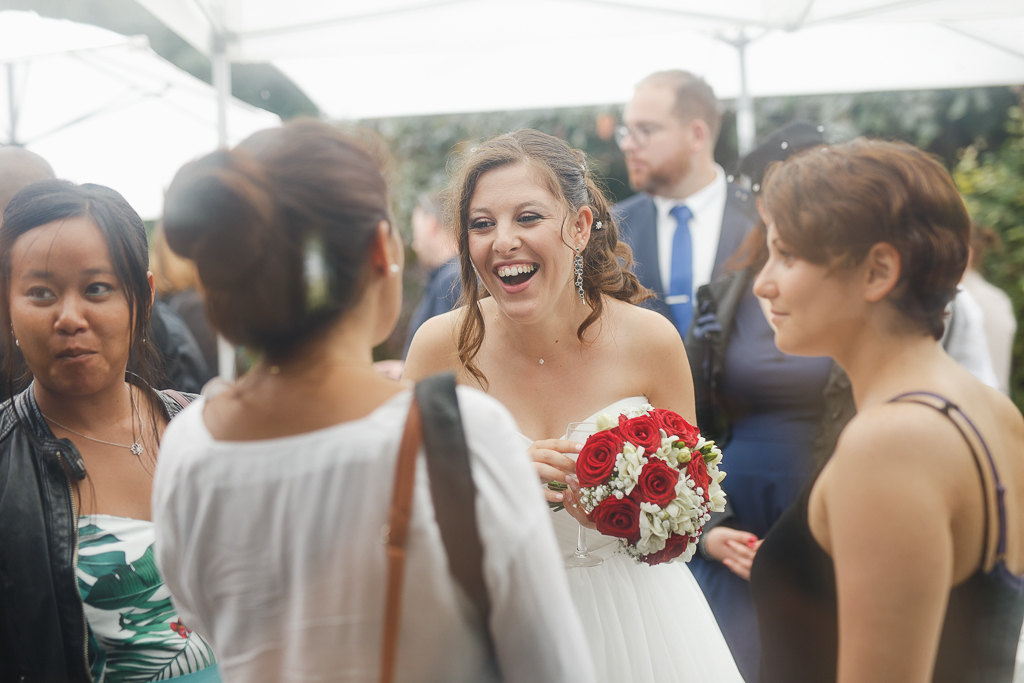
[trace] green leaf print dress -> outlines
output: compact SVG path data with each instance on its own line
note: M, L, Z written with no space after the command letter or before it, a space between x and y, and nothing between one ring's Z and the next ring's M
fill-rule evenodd
M89 629L89 650L92 673L95 683L131 683L174 679L183 683L211 683L219 681L214 654L204 640L182 623L171 602L170 594L157 570L153 552L154 532L152 522L107 515L84 515L79 520L79 552L77 575Z

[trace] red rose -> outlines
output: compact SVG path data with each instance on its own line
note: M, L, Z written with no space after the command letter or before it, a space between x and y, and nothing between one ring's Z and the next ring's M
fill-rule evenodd
M687 472L689 477L693 479L695 486L703 489L703 496L706 501L710 500L709 488L711 480L707 467L702 456L696 452L687 465Z
M658 423L650 416L642 415L620 423L619 430L623 438L638 447L642 446L649 452L656 451L661 445L661 437Z
M639 476L636 488L640 490L640 500L664 507L673 501L676 496L675 488L679 478L679 472L659 458L651 458L648 463L644 465Z
M669 435L677 435L682 443L692 449L697 443L700 435L697 427L687 422L683 417L672 411L657 408L654 412L654 416L662 429Z
M666 541L665 547L660 551L648 555L642 558L644 562L650 565L654 565L670 561L681 555L687 549L689 542L689 536L682 534L672 534Z
M614 496L609 496L598 505L591 514L591 518L595 523L599 532L606 535L625 539L628 543L635 544L640 538L639 522L640 510L639 505L627 496L620 500Z
M623 442L616 432L608 430L595 433L588 438L576 461L576 474L581 486L595 486L605 483L614 468L617 455L621 452Z

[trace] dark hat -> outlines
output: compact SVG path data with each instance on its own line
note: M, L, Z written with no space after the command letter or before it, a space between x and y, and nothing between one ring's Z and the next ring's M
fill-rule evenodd
M752 191L758 192L766 170L772 162L783 161L797 151L817 145L824 144L824 126L806 121L798 120L789 123L777 130L760 145L743 158L737 165L737 175L744 175L750 178Z

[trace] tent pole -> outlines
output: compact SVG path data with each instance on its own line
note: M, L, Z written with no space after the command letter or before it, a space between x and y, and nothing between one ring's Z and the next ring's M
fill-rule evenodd
M228 148L227 109L231 92L231 67L227 52L227 38L223 32L218 31L213 37L212 70L212 77L217 99L217 118L218 148ZM227 382L232 382L235 378L235 346L218 334L217 339L219 376Z
M218 147L224 147L228 146L227 123L227 108L231 90L231 77L230 62L227 55L226 37L219 33L214 36L214 47L211 59L212 63L212 78L217 100L217 115Z
M754 114L754 104L749 92L746 65L746 48L750 41L742 34L733 44L738 52L740 75L740 84L741 88L736 107L736 117L738 148L738 152L741 158L754 149L756 134L756 126Z
M15 76L15 65L12 61L7 64L8 89L9 105L10 127L9 145L19 145L17 137L17 126L19 113L16 99Z

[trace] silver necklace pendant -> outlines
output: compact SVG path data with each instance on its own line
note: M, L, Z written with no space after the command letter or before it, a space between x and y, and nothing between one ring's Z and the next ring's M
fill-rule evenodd
M545 359L539 359L539 364L543 365L545 361L543 360Z
M131 453L136 456L140 456L144 450L143 446L137 441L131 445L130 450Z

